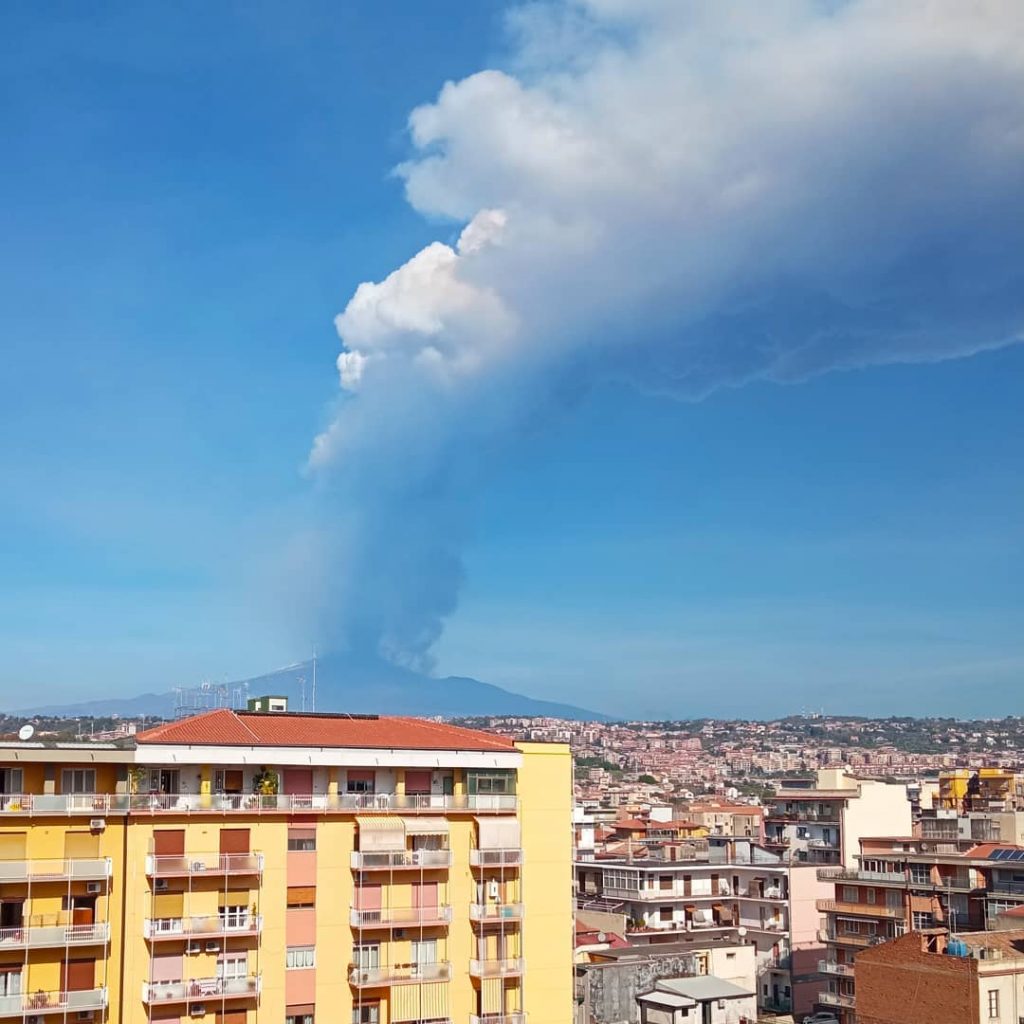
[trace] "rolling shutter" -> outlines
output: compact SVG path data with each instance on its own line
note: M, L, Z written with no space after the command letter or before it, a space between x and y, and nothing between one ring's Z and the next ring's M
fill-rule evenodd
M185 849L185 830L155 830L153 834L153 853L158 856L184 857Z
M247 907L250 901L250 890L240 890L222 891L218 893L218 907Z
M422 1020L448 1019L449 1015L448 1004L448 985L444 983L430 983L419 985L405 985L393 987L391 991L390 1019L393 1024Z
M64 851L64 859L97 859L99 854L100 835L85 831L65 832Z
M184 897L184 892L156 893L153 899L153 917L157 919L178 919L183 917Z
M26 860L26 832L8 832L0 834L0 860Z
M221 829L219 838L221 854L248 854L250 850L250 829Z
M500 1014L504 1012L503 999L503 980L499 978L483 978L481 982L481 1011L483 1015L494 1014Z

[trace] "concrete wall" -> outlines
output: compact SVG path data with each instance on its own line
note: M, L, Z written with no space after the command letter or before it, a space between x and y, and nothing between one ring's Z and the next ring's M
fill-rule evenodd
M578 994L578 1021L589 1024L639 1024L640 1012L636 996L652 991L658 979L692 976L696 973L696 960L692 954L681 954L674 956L657 957L649 960L591 965L577 969Z

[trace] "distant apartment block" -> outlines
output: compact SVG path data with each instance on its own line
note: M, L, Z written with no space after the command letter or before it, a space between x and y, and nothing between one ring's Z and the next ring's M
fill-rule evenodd
M858 778L841 769L821 769L813 780L785 782L767 806L765 816L765 846L789 860L816 865L851 865L859 851L859 838L868 835L909 835L912 830L912 811L905 784Z

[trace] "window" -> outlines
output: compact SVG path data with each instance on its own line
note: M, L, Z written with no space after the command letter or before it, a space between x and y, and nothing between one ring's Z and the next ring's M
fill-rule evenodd
M910 865L911 882L920 885L927 885L931 883L931 869L929 865L925 864L915 864Z
M415 973L419 973L423 968L432 966L437 963L437 939L422 939L411 942L411 950Z
M658 886L661 891L671 891L673 888L673 877L670 875L660 875L658 881Z
M876 890L872 888L866 889L867 904L875 904L877 896Z
M289 828L287 842L287 850L293 852L316 851L316 835L315 828Z
M379 1003L373 1003L355 1007L352 1009L352 1024L379 1024Z
M96 792L95 781L95 769L65 769L62 773L62 793L92 793Z
M0 768L0 794L21 794L23 789L23 780L22 769Z
M469 795L480 794L514 794L516 790L516 774L514 770L494 771L467 771L467 787Z
M294 1014L292 1015L287 1015L285 1019L285 1024L314 1024L314 1014Z
M371 770L348 770L346 781L347 792L351 794L373 794L375 790L375 772Z
M353 949L354 960L359 970L363 971L379 969L380 957L380 947L379 943L363 944L355 945Z
M247 977L247 956L244 952L240 954L224 954L217 960L216 977L220 979L239 979Z
M934 927L934 919L932 913L928 912L913 911L912 916L912 928L915 930L928 929Z
M843 902L851 903L855 903L859 902L859 892L856 887L844 886L842 889L842 898Z
M314 886L289 886L287 889L287 906L292 909L299 908L312 908L315 906L316 890Z
M886 905L888 909L900 909L902 906L902 894L897 890L886 890Z
M309 946L301 947L289 947L286 951L286 970L306 969L315 967L315 947Z
M661 907L659 910L659 920L663 922L671 922L673 919L673 911L672 907Z
M243 905L229 905L219 908L220 925L225 930L246 930L249 926L249 909Z
M988 1015L989 1019L998 1019L999 1015L999 990L988 990Z

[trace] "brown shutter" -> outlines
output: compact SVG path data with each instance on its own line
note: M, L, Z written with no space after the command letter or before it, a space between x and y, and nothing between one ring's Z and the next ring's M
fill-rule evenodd
M246 1010L231 1010L229 1011L218 1011L216 1014L216 1024L246 1024Z
M250 829L220 829L220 854L248 854L250 850Z
M153 917L158 919L167 918L177 919L183 917L184 892L157 893L153 899Z
M314 886L289 886L287 890L287 906L310 906L315 905L316 889Z
M153 834L153 851L155 855L179 857L184 856L185 848L185 830L155 830Z
M7 832L0 834L0 860L26 860L26 832Z
M407 770L405 774L405 790L408 795L429 795L431 791L431 771Z
M99 857L99 848L100 838L98 834L80 831L70 831L65 833L64 848L64 859L95 859Z
M62 990L67 992L76 991L86 991L95 988L95 959L77 959L64 961L62 965Z
M250 891L247 889L243 890L238 890L222 891L218 893L218 905L221 907L244 907L249 905L250 901Z

